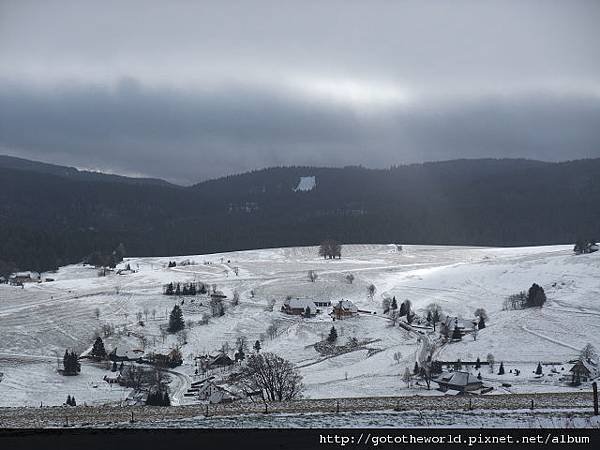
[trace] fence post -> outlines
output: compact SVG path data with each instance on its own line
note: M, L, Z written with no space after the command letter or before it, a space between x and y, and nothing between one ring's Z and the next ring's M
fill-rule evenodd
M336 405L336 413L339 413L339 408L340 410L339 405L339 400L337 400Z
M209 406L208 404L206 405L205 416L208 417L209 415Z
M594 415L599 415L598 395L597 381L592 383L593 391L593 395L594 411Z
M531 409L534 409L534 399L531 399Z
M472 410L472 400L473 399L469 398L469 410Z
M130 422L133 423L134 423L134 413L135 412L131 411L131 418Z

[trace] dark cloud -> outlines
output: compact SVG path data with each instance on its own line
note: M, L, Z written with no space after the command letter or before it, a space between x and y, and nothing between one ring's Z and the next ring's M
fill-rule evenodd
M253 168L284 164L345 165L387 166L391 164L458 157L525 157L548 160L600 157L600 100L579 96L557 96L543 93L499 99L494 97L460 102L433 103L359 115L352 107L315 103L287 93L240 86L202 92L145 89L129 81L112 90L95 87L71 87L49 91L6 85L0 90L0 143L7 152L48 161L66 161L78 166L159 176L185 183Z
M600 43L597 24L600 20L600 3L593 1L556 2L542 1L437 2L405 1L254 2L224 4L220 2L102 2L69 1L46 3L24 1L0 2L0 153L120 173L158 176L185 183L259 167L287 164L335 165L358 164L379 167L411 162L468 157L526 157L547 160L599 157Z

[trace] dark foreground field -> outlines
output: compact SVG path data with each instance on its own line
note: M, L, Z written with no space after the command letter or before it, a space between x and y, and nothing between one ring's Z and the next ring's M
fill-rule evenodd
M600 427L598 416L593 416L592 394L584 392L572 393L491 395L479 397L395 397L312 400L308 399L267 405L254 403L236 403L220 405L203 405L168 407L85 407L0 408L0 428L44 428L67 427L106 428L139 427L192 428L245 427L253 428L272 427L316 427L331 426L336 427L373 426L377 427L466 426L482 427L491 426L549 427Z

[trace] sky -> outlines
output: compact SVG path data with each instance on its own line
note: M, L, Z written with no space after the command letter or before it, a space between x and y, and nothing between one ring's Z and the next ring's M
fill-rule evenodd
M126 175L158 177L184 184L265 167L291 165L388 167L392 165L459 158L519 157L553 161L600 157L600 2L595 0L367 1L138 1L56 1L0 0L0 154Z

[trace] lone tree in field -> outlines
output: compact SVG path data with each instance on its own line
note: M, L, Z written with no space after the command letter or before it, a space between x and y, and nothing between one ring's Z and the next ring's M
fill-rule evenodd
M489 368L490 368L490 372L493 372L494 370L495 359L493 354L492 353L488 353L486 360L487 360Z
M247 359L246 366L241 369L240 377L244 390L251 392L261 391L263 393L265 400L275 402L292 400L299 397L303 389L302 377L296 367L290 362L272 353L265 353L252 355Z
M376 289L375 285L371 283L367 288L367 294L370 299L373 300L376 290Z
M498 373L498 375L503 375L505 374L505 370L503 365L503 361L502 363L501 361Z
M319 256L323 256L325 259L341 258L341 252L342 246L338 242L334 240L329 239L322 242L319 247Z
M261 344L259 340L256 340L253 347L255 351L257 354L259 353L261 348Z
M486 310L483 308L477 308L474 313L475 317L478 318L478 329L484 329L486 325L485 326L485 321L487 321L488 317Z
M543 288L535 283L529 288L527 296L526 305L528 307L541 307L546 301L546 296Z
M332 343L336 342L338 337L337 331L333 325L332 328L331 327L330 332L327 339L327 342Z
M543 373L543 369L541 363L542 362L539 362L537 367L535 371L535 374L538 375L542 375Z
M317 273L313 270L309 270L308 273L308 277L309 281L314 282L315 282L318 277Z
M101 338L102 337L97 337L93 345L93 347L91 351L91 355L94 359L99 360L103 360L107 358L107 353L105 349L104 344Z
M185 326L183 315L182 311L179 305L175 305L172 310L170 314L169 321L169 325L167 329L170 333L174 333L183 330Z
M406 384L407 387L410 387L412 380L412 375L411 377L410 369L407 367L406 366L402 379Z
M355 278L353 274L351 273L349 273L345 275L345 277L346 281L350 284L352 284Z

